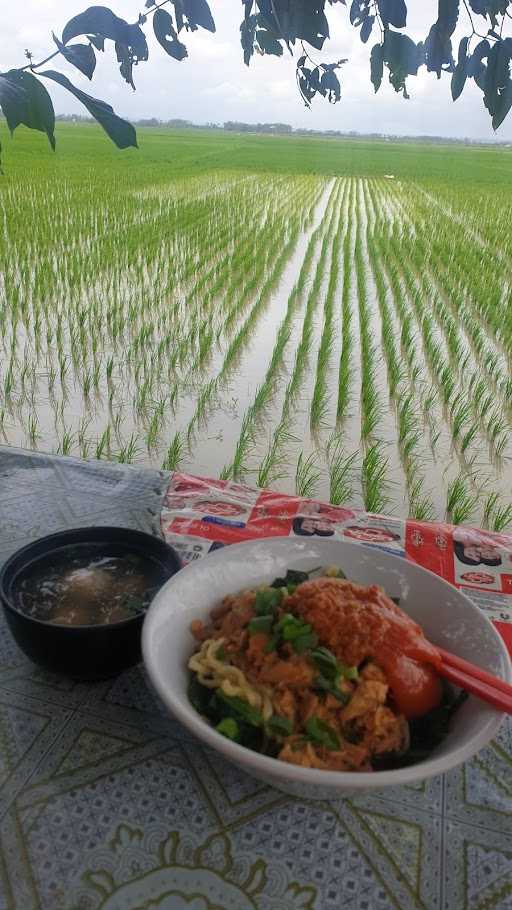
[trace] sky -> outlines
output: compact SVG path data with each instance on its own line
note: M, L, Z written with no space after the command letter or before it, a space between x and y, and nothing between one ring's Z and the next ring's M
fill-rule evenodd
M161 119L184 118L199 123L238 120L249 122L286 122L295 127L409 135L437 135L476 139L512 141L512 113L495 135L478 89L469 81L461 98L454 104L451 99L449 75L438 82L435 75L422 71L419 77L409 79L410 101L406 101L389 86L385 75L380 93L375 97L369 74L369 54L373 39L363 46L356 31L349 23L347 6L338 3L328 9L332 39L316 57L329 62L346 57L350 60L341 72L342 101L335 106L317 98L311 110L306 109L297 91L293 59L255 56L249 69L243 63L238 33L243 10L240 0L209 0L218 30L215 36L203 30L184 36L190 56L180 63L168 57L150 33L150 59L135 70L136 93L120 78L112 44L104 55L98 53L98 66L92 84L75 69L57 60L50 64L65 73L82 89L112 104L119 115L134 119L155 117ZM52 50L52 29L59 35L66 21L90 5L84 0L25 0L11 4L0 33L0 72L24 64L24 51L26 47L40 60ZM408 33L416 40L423 39L436 16L437 0L409 0ZM51 92L57 113L87 113L67 92L52 83ZM144 0L103 0L121 17L135 22Z

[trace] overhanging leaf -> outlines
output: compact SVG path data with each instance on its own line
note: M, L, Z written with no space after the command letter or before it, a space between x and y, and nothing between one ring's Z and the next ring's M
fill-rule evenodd
M439 0L438 11L438 19L432 26L425 42L425 58L428 71L436 73L439 80L443 69L453 72L454 64L451 39L457 24L459 9L459 0Z
M94 47L101 52L104 52L105 46L105 40L102 36L94 35L87 35L89 40Z
M130 24L117 16L108 8L100 6L94 6L71 19L64 28L62 41L65 45L74 38L80 35L93 35L102 37L124 45L132 51L134 57L139 61L144 61L148 59L149 53L146 38L144 33L138 24Z
M0 76L0 102L11 134L20 124L47 134L51 146L55 150L55 115L52 101L44 85L31 73L21 70L12 70Z
M178 39L171 15L166 10L158 9L155 13L153 19L153 25L156 38L167 54L180 61L187 57L187 49Z
M369 10L370 0L352 0L349 16L351 24L358 28L362 24L369 15Z
M112 107L106 103L90 96L73 85L67 77L57 71L45 71L40 74L65 88L79 100L99 123L118 148L123 149L130 147L137 147L136 131L132 125L116 115Z
M417 45L406 35L389 29L385 32L383 48L383 58L389 69L389 80L396 92L402 91L407 99L406 80L407 76L417 74L419 67L424 59L424 47L421 43Z
M494 130L497 130L509 112L512 106L512 82L509 80L506 86L498 93L498 97L492 119L492 125Z
M96 66L96 57L91 43L86 45L80 44L65 46L53 33L53 38L62 56L91 80L93 76Z
M257 17L252 15L242 21L240 28L241 36L241 43L244 54L244 62L248 67L254 53L254 49L256 29Z
M468 75L468 58L467 53L469 41L469 37L465 37L460 41L458 55L458 61L453 74L451 82L451 88L452 98L454 101L459 98L464 88Z
M360 34L361 42L366 43L371 35L371 34L375 20L375 16L368 16L364 21L361 27Z
M215 34L216 28L215 23L207 0L181 0L184 13L191 25L201 27Z
M372 49L370 59L371 75L371 79L375 92L378 92L382 82L384 63L384 47L380 44L375 44Z
M267 54L278 56L282 56L283 52L283 47L279 41L268 31L264 29L259 29L256 33L256 39L261 49Z
M381 16L384 27L387 28L390 24L397 28L402 28L406 26L407 22L407 8L405 0L377 0L378 9Z

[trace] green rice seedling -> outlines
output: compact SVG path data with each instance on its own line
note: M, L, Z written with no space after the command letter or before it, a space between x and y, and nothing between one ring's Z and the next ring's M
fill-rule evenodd
M483 513L483 517L482 522L484 527L491 528L493 512L494 513L499 500L499 494L494 491L489 494L485 502Z
M383 455L381 442L375 442L366 452L363 459L361 478L364 504L367 511L374 513L382 513L391 502L387 493L389 486L387 479L388 458Z
M361 435L362 439L368 439L374 432L380 421L382 414L382 408L380 402L379 395L374 385L368 369L363 367L363 374L361 390L361 404L362 418Z
M493 513L492 523L491 527L493 531L498 533L507 530L512 524L512 503L505 506L497 506Z
M317 453L313 452L306 456L302 450L298 458L295 479L295 487L296 495L301 497L310 499L317 495L319 483L322 475L317 464Z
M461 452L464 453L475 440L478 436L479 429L477 423L473 423L465 433L461 441Z
M328 284L324 306L324 323L318 352L316 374L310 411L310 422L312 430L317 430L324 421L328 411L328 372L335 338L334 315L335 296L339 278L339 261L342 231L341 227L342 209L340 205L338 220L334 227L334 238L331 250L331 265Z
M224 465L219 474L219 479L224 480L229 480L233 479L233 465L231 464Z
M410 436L416 432L418 425L418 421L415 413L413 409L414 396L412 391L400 399L397 410L399 425L399 442L402 443Z
M288 474L287 465L281 463L279 459L279 453L271 442L264 457L260 463L258 469L256 482L258 487L263 488L272 486L287 478Z
M43 437L39 431L39 422L37 414L33 413L29 414L27 422L27 437L31 448L37 448L37 442Z
M355 469L358 456L357 452L347 455L344 450L340 439L333 437L328 446L329 492L329 499L332 504L337 505L349 503L353 500L355 484Z
M95 449L95 458L99 460L111 453L111 437L112 433L110 424L109 423L97 441Z
M409 494L409 517L419 521L429 522L434 520L436 516L434 505L431 499L428 495L424 495L423 491L424 479L420 477L412 485Z
M249 471L247 459L253 447L254 442L252 434L250 414L246 413L242 421L241 431L236 446L232 463L224 467L222 475L225 479L241 480L246 476Z
M447 520L456 525L461 524L469 520L474 513L478 500L478 496L473 494L468 490L467 483L467 479L463 475L459 475L447 485L446 516Z
M456 406L452 411L452 433L454 440L457 440L461 435L465 427L471 418L471 408L468 402L463 401L462 404Z
M508 431L504 432L493 441L493 450L495 455L498 459L502 457L508 446L510 441L510 436Z
M177 430L167 450L162 466L162 470L169 471L175 471L180 468L184 460L186 454L187 448L185 441L181 432Z
M353 342L353 335L351 330L352 320L352 313L350 299L352 276L351 260L352 230L352 222L349 220L343 246L343 274L342 297L342 338L338 382L338 396L336 416L338 428L346 416L350 400L350 383ZM349 204L352 200L353 190L351 186Z
M160 433L161 421L162 420L161 416L157 410L155 410L149 423L146 434L146 447L148 452L156 450L158 446L159 437Z
M121 448L116 457L116 462L123 464L132 464L141 450L138 445L138 437L136 433L132 433L128 440Z
M63 430L62 436L59 440L57 450L57 454L64 456L69 456L73 450L74 442L75 437L71 430L64 425Z

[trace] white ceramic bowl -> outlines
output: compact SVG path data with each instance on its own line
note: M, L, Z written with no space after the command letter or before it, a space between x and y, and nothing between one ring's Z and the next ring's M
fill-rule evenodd
M187 662L195 646L189 629L192 619L205 619L211 609L227 594L268 582L285 574L288 568L307 570L320 566L337 565L352 580L365 585L377 583L391 596L400 597L400 606L418 623L433 642L509 681L512 677L510 658L502 641L492 625L469 599L437 576L401 558L375 548L354 543L282 537L265 539L226 547L180 571L158 593L145 618L142 645L144 661L153 684L167 708L197 737L243 770L273 786L298 796L324 799L396 785L413 783L447 771L472 757L496 735L503 718L500 712L471 696L458 712L449 735L428 760L402 769L369 773L351 773L300 768L257 753L230 741L215 731L192 707L187 698Z

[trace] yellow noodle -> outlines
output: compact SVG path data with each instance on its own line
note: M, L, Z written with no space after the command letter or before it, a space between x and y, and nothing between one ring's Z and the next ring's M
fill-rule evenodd
M240 697L261 712L264 720L268 721L274 712L269 692L263 687L256 687L249 682L242 670L218 659L217 653L224 643L224 638L219 639L208 639L203 642L199 650L189 660L188 667L197 674L198 682L208 688L219 688L226 695L232 697Z

